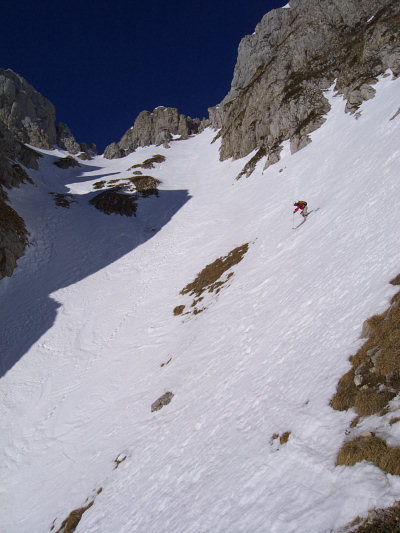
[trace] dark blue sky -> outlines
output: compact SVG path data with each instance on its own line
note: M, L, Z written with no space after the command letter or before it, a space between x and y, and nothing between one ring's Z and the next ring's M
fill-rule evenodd
M229 90L237 55L237 48L241 38L252 32L265 13L274 8L283 6L287 0L187 1L180 0L168 1L88 0L53 1L5 0L1 7L2 27L0 34L1 68L10 68L25 78L56 106L57 120L68 124L78 141L95 142L101 152L111 141L117 141L132 124L139 112L145 109L150 111L160 105L178 108L180 112L195 117L208 116L207 108L220 102Z

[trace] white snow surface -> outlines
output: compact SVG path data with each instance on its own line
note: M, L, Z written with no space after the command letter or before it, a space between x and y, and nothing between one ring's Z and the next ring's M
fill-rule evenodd
M286 142L280 162L263 171L263 160L249 179L234 180L248 159L220 162L215 132L210 129L187 140L170 143L172 148L144 147L122 159L106 160L101 155L70 170L60 170L51 163L66 152L44 150L39 171L29 171L36 185L27 184L9 193L12 204L26 221L32 243L12 277L0 282L3 375L0 381L0 532L15 533L56 531L72 510L94 501L75 530L79 533L141 532L146 533L319 533L339 530L358 515L363 516L373 507L391 505L400 495L400 479L364 462L352 467L334 466L343 441L369 429L393 443L399 443L400 427L388 423L400 402L392 401L393 411L384 417L370 417L348 432L354 412L335 412L329 405L340 377L350 368L349 357L362 345L359 335L365 318L384 311L396 289L388 282L400 272L400 146L400 115L390 121L400 106L400 79L381 77L375 98L362 104L360 119L345 113L343 98L327 92L332 108L324 125L312 134L312 143L292 156ZM136 218L102 214L87 202L94 194L92 184L101 179L132 176L128 168L159 152L167 161L146 172L161 180L160 197L140 198ZM219 295L207 294L207 309L198 315L173 316L175 306L192 302L181 290L208 264L246 242L250 248ZM291 229L302 217L291 213L295 200L307 200L310 210L318 208L299 229ZM77 201L67 209L56 207L51 192L71 192ZM175 394L170 404L153 413L150 405L168 390ZM287 444L271 436L291 432Z

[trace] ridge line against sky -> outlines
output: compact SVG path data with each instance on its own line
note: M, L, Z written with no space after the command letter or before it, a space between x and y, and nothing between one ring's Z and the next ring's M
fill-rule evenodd
M265 13L286 4L286 0L276 1L249 0L232 3L224 1L185 2L181 0L171 3L155 0L150 4L121 0L112 3L103 1L80 2L73 0L66 4L41 0L34 2L7 0L2 7L2 30L0 37L2 54L1 69L11 69L23 77L56 106L56 120L67 123L78 141L95 142L100 152L111 142L118 141L142 110L152 110L158 106L177 107L179 111L194 118L208 117L207 108L219 103L229 91L237 56L237 49L241 39L252 32Z

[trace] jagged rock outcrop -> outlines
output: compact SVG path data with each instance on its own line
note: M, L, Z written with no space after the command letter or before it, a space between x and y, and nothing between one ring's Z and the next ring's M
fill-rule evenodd
M104 157L109 159L120 158L136 150L138 146L161 145L168 146L168 143L177 135L183 138L187 138L191 135L197 133L209 123L196 118L194 119L179 113L176 108L158 107L152 112L143 111L138 115L133 126L126 132L118 143L112 143L105 148Z
M40 148L51 149L56 141L55 118L55 109L53 104L32 87L25 79L12 71L0 69L0 120L6 125L17 140Z
M25 226L24 220L2 199L0 199L0 279L6 276L11 276L17 265L17 260L23 255L28 244L28 232Z
M277 9L266 14L257 26L254 34L244 37L239 46L238 57L230 92L219 105L209 110L211 123L217 129L222 140L220 153L221 159L243 157L258 148L260 155L268 155L267 165L279 160L280 144L290 138L292 152L299 150L310 141L309 134L321 125L330 105L322 92L336 82L336 90L347 99L347 111L355 113L362 101L374 96L373 84L378 76L390 68L396 76L400 73L400 5L398 0L337 0L330 2L322 0L290 0L290 7Z
M119 147L118 143L114 142L111 143L111 144L106 147L104 153L104 157L107 159L113 159L120 158L124 155L122 151Z
M65 150L72 154L76 154L81 151L80 146L77 142L70 129L65 123L59 122L56 127L56 143L60 148Z
M67 125L60 121L55 128L55 120L56 116L54 105L40 93L22 77L11 70L0 69L0 121L4 123L16 140L44 149L52 149L55 143L61 148L75 154L81 151L88 151L97 154L97 150L94 144L86 145L89 150L82 150Z
M88 143L83 142L79 144L80 151L88 153L90 155L98 155L96 144L92 143L86 144Z

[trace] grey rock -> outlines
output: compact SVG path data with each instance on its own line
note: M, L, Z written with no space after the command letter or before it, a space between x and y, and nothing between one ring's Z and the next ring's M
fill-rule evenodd
M174 395L172 392L166 392L166 393L156 400L151 406L151 412L152 412L160 410L163 406L168 405L171 401Z
M79 144L80 151L88 153L90 156L97 155L98 155L98 153L96 145L94 143L90 143L88 144L84 142L83 142Z
M123 154L117 143L114 142L109 145L106 148L104 153L104 157L108 159L122 158Z
M0 171L1 175L0 182L0 187L3 186L6 188L19 187L23 183L27 181L32 182L26 172L19 164L15 163L9 162L6 158L0 157Z
M354 378L354 383L356 387L360 387L363 383L364 379L362 375L360 374L356 374Z
M373 435L373 433L369 431L365 431L360 434L361 439L362 438L371 438Z
M1 194L0 197L0 279L6 276L11 276L17 265L17 260L24 254L26 246L29 244L28 239L29 234L26 228L24 221L11 206L6 203L6 197L3 190L0 189Z
M39 168L38 160L43 156L27 146L26 146L19 142L19 151L17 157L20 162L26 167L31 169L38 170Z
M140 146L161 145L168 147L174 136L178 136L182 139L187 139L190 135L198 133L210 123L206 120L194 119L179 113L176 108L158 107L153 112L143 111L139 114L131 128L125 132L119 143L112 143L105 148L104 157L108 159L112 159L125 156L134 151Z
M399 306L399 302L397 301L393 301L395 302L392 302L388 310L385 314L384 322L385 320L385 322L389 321L394 310Z
M379 346L376 346L370 349L366 352L367 356L370 357L372 356L379 350Z
M362 363L362 364L358 366L355 370L355 375L361 375L366 372L368 371L368 365L366 363Z
M22 77L10 70L6 70L0 69L0 120L6 125L17 140L40 148L51 149L56 142L55 119L55 110L54 106Z
M371 358L371 361L374 366L377 360L381 355L383 353L383 349L378 350Z
M310 133L321 126L329 109L329 104L323 93L336 81L336 91L346 99L348 112L356 113L363 101L373 97L376 92L372 86L380 75L390 67L395 75L400 74L400 3L396 0L336 0L332 3L321 0L291 0L289 9L277 9L266 14L257 26L253 35L246 36L239 45L238 56L230 91L220 104L208 110L213 128L220 130L221 143L220 154L221 159L244 157L256 149L264 148L268 158L266 167L279 159L278 145L289 139L292 152L300 150L310 142Z
M365 338L369 338L371 331L370 326L368 320L365 320L363 324L361 333L360 337L361 339Z
M88 146L88 150L87 150L90 155L98 155L98 151L95 143L89 143Z
M19 163L22 163L25 167L36 168L38 165L37 160L39 156L35 151L25 146L16 140L6 125L0 121L0 279L6 276L11 276L17 265L17 261L24 253L25 249L28 244L28 233L24 221L12 207L6 203L8 198L6 190L12 187L18 187L25 182L32 182L28 175Z
M80 146L77 142L70 129L65 123L59 122L56 128L56 142L59 147L67 151L72 154L76 154L81 151Z
M78 158L82 160L90 160L92 159L88 152L82 152L76 156L78 157Z
M0 121L0 157L2 157L9 161L19 162L26 167L37 170L38 168L38 159L42 157L39 153L20 142L15 138L10 130L4 123ZM6 185L4 181L2 182L2 178L7 181L7 171L3 164L2 177L0 175L0 185L2 183L8 187L11 186L18 186L20 182L15 185Z

